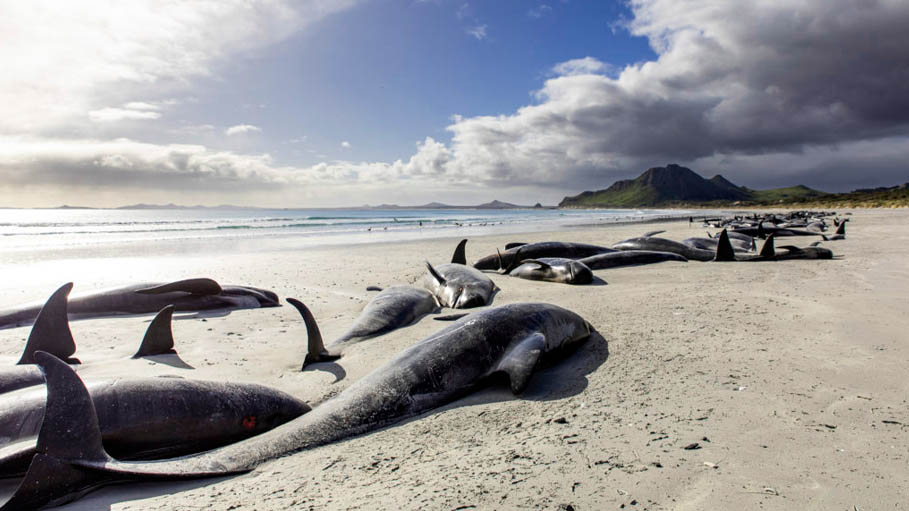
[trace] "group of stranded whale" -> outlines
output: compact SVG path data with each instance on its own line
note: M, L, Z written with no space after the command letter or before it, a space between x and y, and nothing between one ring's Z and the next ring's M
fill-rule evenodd
M134 285L68 299L74 284L62 285L42 307L26 306L0 313L0 328L33 324L18 365L0 369L0 477L22 477L17 489L0 510L34 509L66 503L102 485L132 481L186 479L244 473L271 459L391 425L456 400L502 377L515 395L523 392L537 368L559 359L596 333L593 326L574 312L549 303L518 303L481 309L471 313L436 317L455 322L409 347L338 394L314 407L282 392L262 385L194 380L174 377L145 378L79 379L75 345L68 319L157 312L133 358L176 356L170 323L174 312L279 306L275 292L244 286L225 286L203 278L164 283ZM705 224L724 227L718 235L674 241L652 232L607 247L569 242L516 243L467 265L465 239L457 247L450 263L434 265L427 261L422 288L402 285L380 289L347 331L326 346L313 313L305 304L292 298L286 299L300 312L308 332L308 350L302 366L339 359L347 345L387 334L446 308L467 309L489 305L500 288L487 276L490 271L525 279L580 285L595 282L594 270L676 261L756 262L795 259L833 259L833 252L822 246L775 246L776 237L822 235L827 239L844 239L846 221L835 218L836 233L827 237L826 215L805 212L786 218L776 216L705 219ZM764 238L760 252L755 238Z

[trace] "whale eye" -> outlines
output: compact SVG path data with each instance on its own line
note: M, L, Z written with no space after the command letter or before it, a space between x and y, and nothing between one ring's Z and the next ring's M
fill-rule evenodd
M257 423L256 416L247 416L242 419L241 423L244 429L251 430L255 428Z

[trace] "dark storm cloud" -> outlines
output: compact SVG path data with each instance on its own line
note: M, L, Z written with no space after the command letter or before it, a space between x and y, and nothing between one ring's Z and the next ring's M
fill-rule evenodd
M640 0L632 2L635 17L629 25L631 33L648 37L659 59L627 67L614 78L595 72L609 67L587 58L555 66L561 75L548 80L537 94L539 101L508 116L460 118L449 128L453 135L448 175L494 183L543 185L570 182L583 186L637 172L653 165L726 156L752 156L772 163L774 155L799 155L817 148L841 146L839 152L829 152L830 161L816 163L816 172L797 158L785 158L791 172L801 168L804 176L831 186L893 176L891 164L844 153L852 142L886 140L902 146L909 131L909 29L909 3L902 1L815 0L810 2L760 2ZM848 177L859 169L864 173L860 180ZM753 172L768 172L755 163ZM750 181L762 181L761 176L750 176Z

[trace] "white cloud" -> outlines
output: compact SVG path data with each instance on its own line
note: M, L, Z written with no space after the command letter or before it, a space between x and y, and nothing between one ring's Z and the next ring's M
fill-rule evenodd
M346 140L341 142L341 147L347 149L351 148L351 144L347 141Z
M540 4L538 7L529 9L527 12L527 16L534 18L540 18L544 15L552 11L552 9L549 5L545 4Z
M253 125L246 124L242 124L229 127L225 131L225 135L231 136L241 134L245 134L255 132L262 132L261 128Z
M566 76L581 74L594 74L605 70L609 67L604 63L590 56L582 58L569 60L555 65L552 69L555 74Z
M133 102L129 102L123 105L124 108L134 110L153 111L157 111L161 110L161 104L145 102L135 101Z
M468 35L475 37L478 40L482 40L487 38L487 25L485 24L484 24L466 28L465 31Z
M352 6L357 0L313 0L294 2L283 0L252 2L237 0L187 2L176 0L149 2L140 0L60 2L53 0L31 0L26 2L4 2L0 19L0 60L3 64L3 78L0 82L0 134L27 133L54 131L85 120L89 111L98 111L111 104L120 104L129 96L185 88L193 78L213 75L215 66L227 56L265 46L283 38L325 15Z
M719 165L733 157L749 161L755 173L739 175L747 182L761 181L761 155L793 155L785 160L794 168L808 168L794 163L803 154L830 154L822 148L856 148L862 141L881 140L883 145L904 143L909 130L909 83L904 74L909 65L909 4L895 0L857 3L849 0L816 0L787 3L765 0L745 3L710 0L682 3L672 0L632 0L633 19L627 25L634 34L647 37L659 57L616 70L589 56L555 65L554 74L535 94L536 102L507 115L453 118L449 160L443 166L447 179L502 184L606 186L614 179L636 174L648 167L675 161ZM864 178L889 175L883 168L863 170ZM843 174L862 168L832 165L829 172Z
M88 113L89 118L94 122L108 122L124 120L146 120L157 119L161 117L160 113L156 111L129 109L127 108L105 108L97 110L93 110Z
M473 10L469 4L470 3L462 3L458 8L455 13L457 19L462 20L468 17L472 17L473 13Z

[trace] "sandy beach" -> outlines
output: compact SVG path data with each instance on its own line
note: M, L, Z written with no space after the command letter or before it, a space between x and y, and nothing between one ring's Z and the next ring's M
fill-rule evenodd
M246 475L178 483L145 483L106 487L60 509L76 510L479 509L813 509L838 510L899 509L909 502L909 409L907 401L909 257L909 210L855 210L846 239L823 244L843 258L765 263L665 263L595 272L605 283L577 287L490 274L500 288L492 306L529 301L549 302L573 310L589 321L600 334L558 365L538 372L522 396L496 386L391 427L275 460ZM3 306L44 299L62 283L75 281L74 293L117 284L207 276L224 283L253 285L301 300L311 308L327 341L341 335L372 296L366 286L421 283L425 261L447 263L459 238L219 255L178 254L165 257L94 258L35 264L27 274L5 275ZM429 316L402 330L351 346L336 366L298 371L305 352L305 327L295 309L285 307L178 318L173 325L179 356L191 369L129 358L143 336L148 316L71 321L83 378L131 375L179 375L187 378L254 382L273 386L318 406L411 344L446 326ZM609 245L651 230L664 229L671 240L703 235L704 228L684 222L626 224L515 236L471 237L466 249L470 263L513 241L563 240ZM29 328L0 330L0 364L11 365L17 361ZM802 247L815 240L792 238Z

